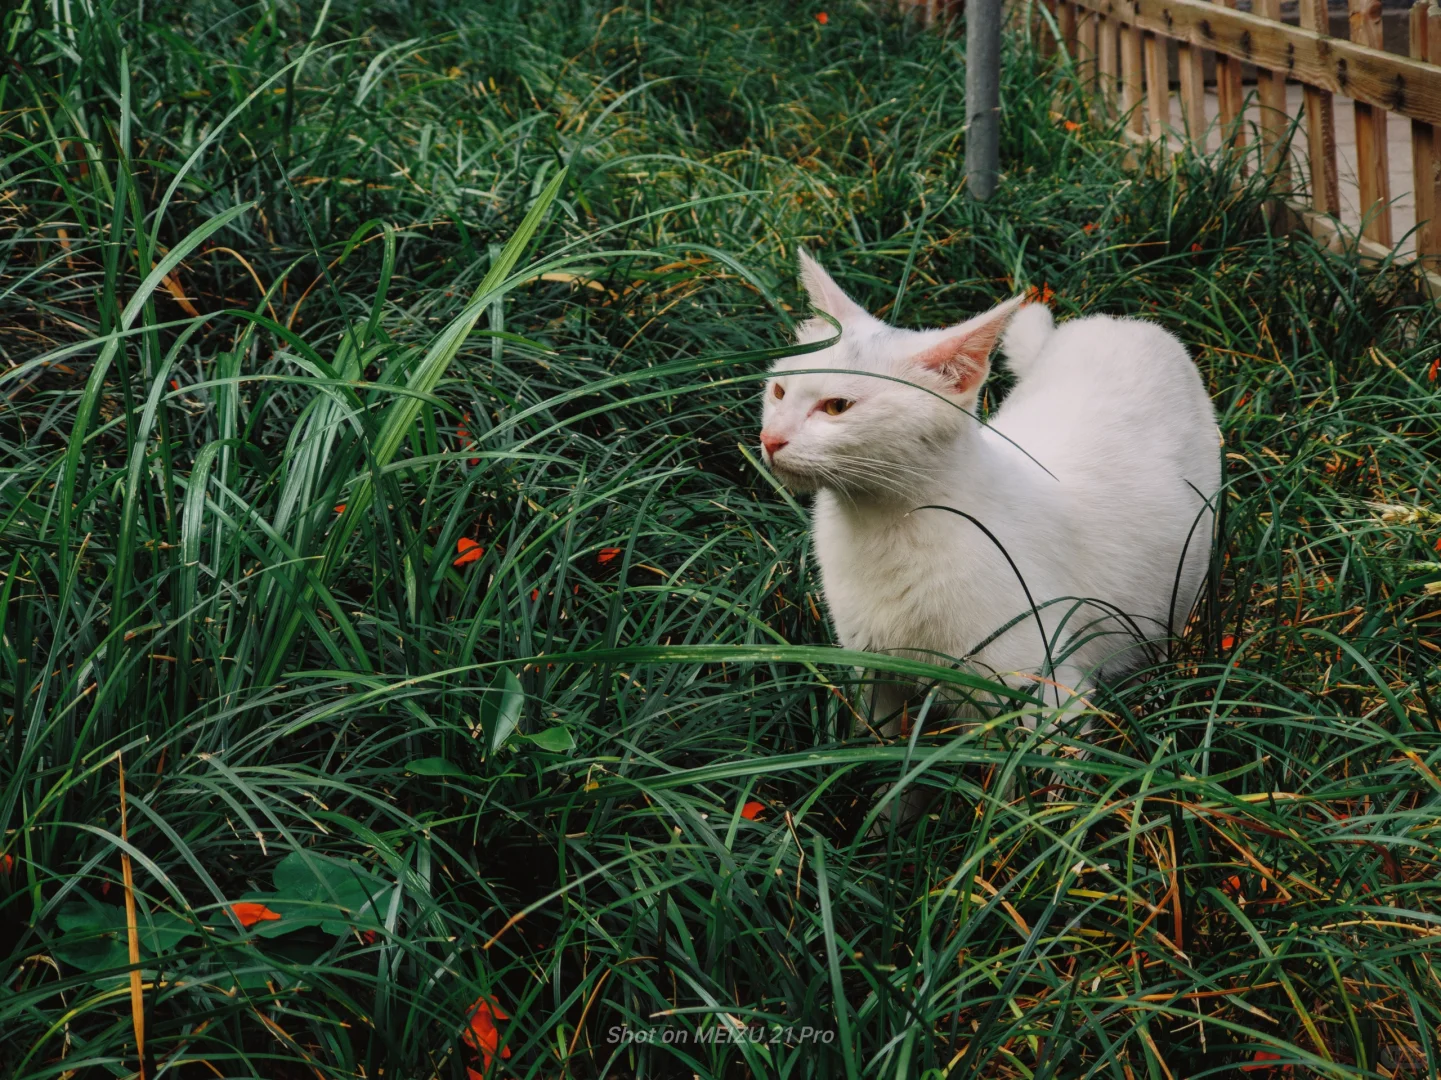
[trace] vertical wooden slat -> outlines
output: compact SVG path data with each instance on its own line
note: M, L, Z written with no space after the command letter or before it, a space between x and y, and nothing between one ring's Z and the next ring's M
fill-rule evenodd
M1412 121L1413 176L1415 195L1417 230L1415 235L1417 256L1428 269L1441 271L1441 127ZM1412 58L1428 60L1432 63L1441 64L1441 7L1419 0L1411 10L1410 54Z
M1219 117L1224 145L1239 148L1244 145L1244 129L1242 121L1244 98L1242 79L1242 64L1239 60L1217 53L1215 58ZM1234 8L1237 0L1218 0L1224 6Z
M1340 212L1333 100L1331 92L1306 85L1304 94L1307 129L1308 151L1314 207L1319 211L1335 216ZM1303 28L1322 34L1327 34L1329 25L1326 0L1299 0L1300 23Z
M1387 115L1384 110L1359 101L1354 104L1359 198L1363 222L1362 235L1386 247L1392 244L1392 220L1390 202ZM1381 0L1350 0L1350 37L1353 42L1377 49L1382 49Z
M1150 137L1154 140L1168 140L1171 123L1169 75L1165 40L1157 37L1154 33L1146 32L1143 38L1143 53L1147 93Z
M1290 124L1287 108L1284 73L1257 69L1257 90L1260 134L1263 150L1263 163L1274 172L1278 182L1284 185L1289 178L1289 154L1281 154L1281 148ZM1261 17L1279 22L1281 18L1280 0L1256 0L1255 11Z
M1145 135L1145 115L1143 107L1143 83L1141 33L1135 26L1123 25L1120 32L1122 80L1122 110L1126 114L1128 130L1138 135Z
M1112 19L1097 17L1097 66L1099 83L1097 100L1102 120L1108 122L1116 116L1119 67L1117 44L1117 23Z
M1051 28L1052 24L1057 21L1058 13L1056 0L1044 0L1038 7L1036 22L1035 35L1040 55L1044 57L1054 56L1056 51L1056 41ZM1048 13L1050 18L1045 18Z
M1204 71L1201 51L1186 42L1178 42L1178 64L1182 126L1187 138L1197 151L1204 151L1204 136L1206 125L1204 102Z
M1095 92L1097 80L1097 64L1099 16L1087 9L1081 9L1079 27L1078 56L1082 86L1089 92Z
M1068 57L1074 62L1076 58L1078 35L1077 5L1069 0L1060 0L1058 14L1058 22L1060 31L1061 43Z

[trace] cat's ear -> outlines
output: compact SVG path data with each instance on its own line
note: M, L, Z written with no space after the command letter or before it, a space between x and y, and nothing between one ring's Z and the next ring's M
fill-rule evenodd
M913 362L940 375L952 392L962 394L976 393L989 374L990 358L1008 321L1025 299L1020 295L986 312L943 332L944 337L912 358Z
M826 312L842 324L866 315L865 310L848 297L817 261L801 248L799 254L800 279L814 308Z

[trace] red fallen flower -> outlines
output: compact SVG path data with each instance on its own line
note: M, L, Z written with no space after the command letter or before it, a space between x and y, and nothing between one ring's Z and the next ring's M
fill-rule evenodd
M478 561L484 555L484 549L478 542L467 537L462 537L457 542L458 557L453 560L453 566L460 566Z
M495 1025L495 1019L506 1020L510 1018L491 995L477 999L472 1006L467 1028L462 1037L465 1043L482 1056L482 1069L488 1072L497 1050L500 1034ZM509 1047L499 1048L499 1056L505 1060L511 1056ZM478 1077L484 1075L470 1068L469 1075Z
M0 873L8 875L12 869L14 864L14 857L9 854L0 855Z
M373 930L366 930L361 932L360 936L363 942L368 945L377 943L379 934Z
M1441 373L1441 355L1432 360L1428 373L1428 381L1435 382L1438 378L1438 373Z
M1280 1060L1280 1055L1264 1051L1256 1051L1253 1061L1254 1063L1241 1066L1242 1071L1252 1071L1272 1068L1269 1062Z
M621 549L614 547L607 547L599 550L597 554L597 560L599 564L604 565L609 563L621 554Z
M1223 882L1222 889L1229 896L1236 897L1241 894L1242 884L1240 877L1237 875L1232 875Z
M1198 242L1192 244L1190 250L1193 252L1198 252L1202 251L1202 247Z
M765 806L761 802L755 801L748 801L743 806L740 812L741 816L747 820L755 820L761 812L765 811Z
M817 22L822 25L828 24L828 14L824 11L817 13L816 18Z
M177 391L180 389L179 384L177 379L170 379L170 385L173 391Z
M1069 120L1065 120L1062 125L1067 132L1074 132L1080 130L1082 125L1080 123Z
M333 509L335 513L339 514L345 512L347 504L343 503L334 506Z
M1441 552L1441 538L1439 538L1433 548L1436 552Z
M1024 302L1026 304L1037 302L1048 305L1054 297L1054 292L1048 284L1043 283L1041 287L1032 286L1027 289Z
M1221 643L1222 648L1228 650L1233 648L1235 640L1233 635L1228 634L1223 636Z
M253 902L239 902L231 906L231 910L244 928L248 929L259 922L279 920L282 916L266 907L263 903Z
M531 601L534 602L539 599L539 588L532 589L531 597Z
M1088 223L1083 225L1083 232L1090 235L1097 227L1096 223Z

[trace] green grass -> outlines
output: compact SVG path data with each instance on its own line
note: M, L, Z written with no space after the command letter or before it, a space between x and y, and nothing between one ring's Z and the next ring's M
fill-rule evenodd
M461 1036L477 999L494 997L507 1077L1222 1077L1267 1052L1302 1076L1434 1075L1441 1063L1437 828L1441 825L1438 317L1405 268L1370 266L1270 230L1257 170L1190 159L1127 173L1116 132L1067 128L1050 110L1080 115L1065 69L1007 43L1002 187L985 206L963 194L963 45L854 0L816 9L788 3L288 3L22 3L6 8L0 81L0 625L0 1075L130 1077L138 1072L122 860L132 868L148 1076L462 1078L483 1059ZM833 649L801 512L756 465L756 388L801 304L792 263L803 242L872 310L911 327L951 322L1021 288L1050 286L1058 314L1144 314L1175 330L1194 351L1223 417L1228 484L1207 598L1150 678L1103 690L1092 755L1064 768L1007 713L964 735L921 723L908 743L852 734L860 657ZM934 796L929 817L873 832L879 793L902 775ZM768 1041L697 1041L739 1022L780 1032ZM280 916L242 928L232 906L247 900ZM621 1025L656 1042L612 1042ZM454 566L463 538L484 554Z

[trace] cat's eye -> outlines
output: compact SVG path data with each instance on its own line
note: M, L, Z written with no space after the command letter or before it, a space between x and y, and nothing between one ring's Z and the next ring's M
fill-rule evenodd
M773 385L773 396L778 400L784 398L785 392L783 387L778 383Z
M846 399L836 398L832 398L822 402L822 407L828 416L837 416L845 412L852 406L853 402Z

